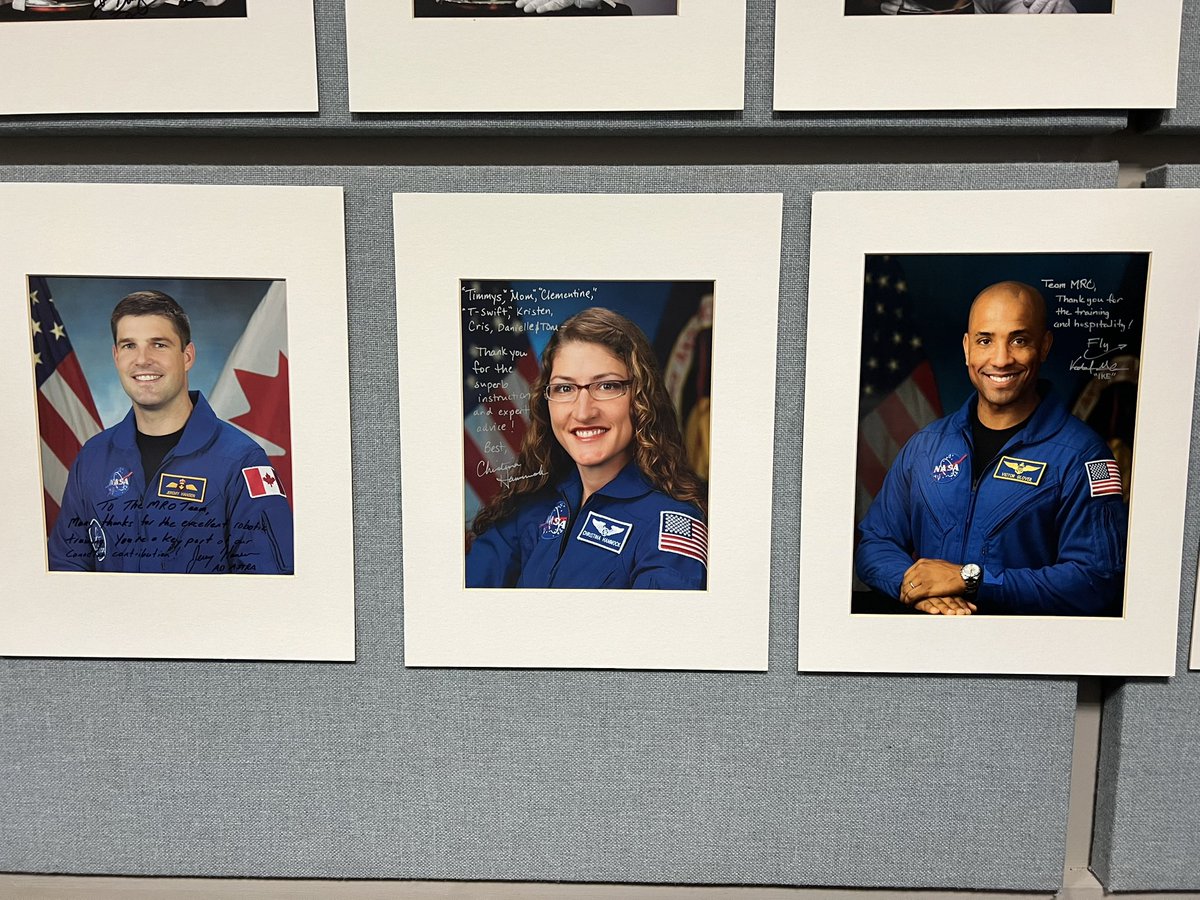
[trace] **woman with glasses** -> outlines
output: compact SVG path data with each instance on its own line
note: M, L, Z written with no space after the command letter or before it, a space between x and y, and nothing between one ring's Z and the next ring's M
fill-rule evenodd
M677 419L648 340L634 322L605 308L589 308L570 318L555 332L542 354L541 370L531 392L530 421L512 478L474 520L466 570L467 587L705 589L706 582L707 534L704 509L706 487L688 465Z

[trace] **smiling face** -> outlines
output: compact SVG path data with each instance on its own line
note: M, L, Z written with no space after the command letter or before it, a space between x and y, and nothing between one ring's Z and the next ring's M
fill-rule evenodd
M141 427L148 421L157 420L170 424L182 414L184 422L191 408L188 390L187 373L194 363L195 351L193 343L183 345L171 319L158 315L127 315L117 321L113 358L123 388L132 400L139 427L145 434L171 433Z
M999 429L1015 425L1027 418L1038 405L1037 376L1052 344L1052 335L1046 327L1044 304L1024 286L1013 283L1004 283L988 288L977 297L971 309L967 331L963 339L964 354L970 380L979 393L978 414L983 426Z
M572 402L547 402L552 431L557 440L578 467L588 494L612 480L633 456L634 429L631 417L632 389L616 399L597 401L585 390L580 390ZM630 379L629 368L603 345L589 342L568 341L562 344L554 355L549 382L550 386L567 383L581 386L604 380L623 381Z

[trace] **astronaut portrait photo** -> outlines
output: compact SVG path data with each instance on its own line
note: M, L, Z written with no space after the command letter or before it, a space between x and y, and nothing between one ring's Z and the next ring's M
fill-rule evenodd
M0 0L0 22L47 22L60 21L131 19L135 18L154 19L185 19L245 17L247 0Z
M463 369L464 375L466 587L705 590L707 581L707 516L713 301L712 282L569 282L463 281L462 286Z
M896 15L901 16L917 15L936 16L966 14L1013 14L1018 15L1112 13L1113 0L845 0L845 15L850 16Z
M286 293L284 281L252 280L60 277L36 275L28 279L49 570L142 573L227 573L289 575L294 573Z
M1113 617L1122 615L1130 485L1149 257L1147 253L1048 254L868 255L865 260L856 483L854 613L914 613L940 615L1028 615Z
M414 18L448 18L457 17L480 18L516 17L574 17L672 15L677 14L677 0L413 0Z

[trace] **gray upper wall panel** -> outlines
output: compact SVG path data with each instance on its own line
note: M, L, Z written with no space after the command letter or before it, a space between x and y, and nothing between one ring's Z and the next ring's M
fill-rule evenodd
M304 115L149 115L133 116L81 115L0 117L0 135L112 134L165 135L331 135L354 136L418 135L515 135L559 132L575 135L729 135L788 134L815 135L952 133L957 134L1100 134L1121 131L1129 122L1126 111L973 111L894 113L773 113L772 108L773 49L775 0L748 0L745 110L740 112L464 115L460 114L366 115L349 113L346 57L344 0L315 0L320 113Z
M668 168L398 168L32 167L0 169L1 180L344 185L346 194L354 513L357 653L355 664L0 658L0 871L217 876L521 880L1056 890L1062 878L1076 691L1074 679L796 674L802 422L811 194L816 190L1086 188L1114 187L1117 167L1107 164ZM754 517L773 554L768 673L404 669L403 596L395 277L390 194L399 191L656 192L769 191L785 194L778 340L773 503Z

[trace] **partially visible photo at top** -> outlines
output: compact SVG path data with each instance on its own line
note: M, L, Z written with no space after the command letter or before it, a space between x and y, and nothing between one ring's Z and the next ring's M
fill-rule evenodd
M414 18L483 18L516 17L544 18L548 17L677 15L678 0L414 0Z
M1001 14L1111 14L1113 10L1113 0L845 0L845 15L851 16L909 15Z
M224 18L246 17L248 0L0 0L0 22L37 22L118 19Z

